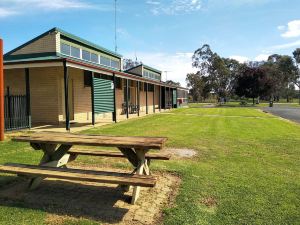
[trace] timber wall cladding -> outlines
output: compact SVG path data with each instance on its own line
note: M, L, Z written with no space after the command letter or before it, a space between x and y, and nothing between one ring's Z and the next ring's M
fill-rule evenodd
M32 123L38 123L57 124L59 120L58 116L59 114L59 88L58 84L59 74L63 74L63 67L48 67L46 68L30 68L30 83L31 101L31 105Z
M51 33L41 38L36 40L13 53L11 54L14 55L25 54L38 53L51 52L55 52L59 49L57 49L57 45L59 44L59 37L58 39L59 34L53 33Z
M10 69L8 70L4 70L4 83L5 85L4 90L6 95L7 93L7 87L9 87L10 93L10 95L25 95L26 93L25 74L25 69Z

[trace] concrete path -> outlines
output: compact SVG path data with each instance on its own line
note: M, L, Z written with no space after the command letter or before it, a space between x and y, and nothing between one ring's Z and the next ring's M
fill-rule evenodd
M288 119L295 122L300 123L300 107L289 107L276 106L272 107L264 107L261 109L265 111L281 117L287 119Z

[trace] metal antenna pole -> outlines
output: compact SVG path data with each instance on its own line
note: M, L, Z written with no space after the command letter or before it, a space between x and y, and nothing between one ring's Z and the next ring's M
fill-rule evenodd
M117 52L117 0L115 0L115 52Z

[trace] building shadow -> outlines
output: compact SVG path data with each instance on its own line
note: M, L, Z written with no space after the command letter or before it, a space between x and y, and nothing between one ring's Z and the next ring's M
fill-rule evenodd
M122 219L129 210L129 204L131 197L128 193L124 193L123 189L114 185L102 185L83 182L77 182L61 180L44 180L40 186L35 190L30 191L27 189L28 185L28 182L22 178L17 178L0 187L0 205L10 207L19 207L31 209L36 209L44 211L48 213L53 214L78 218L82 218L99 221L106 223L116 223L122 221ZM121 205L128 206L126 207L119 207Z

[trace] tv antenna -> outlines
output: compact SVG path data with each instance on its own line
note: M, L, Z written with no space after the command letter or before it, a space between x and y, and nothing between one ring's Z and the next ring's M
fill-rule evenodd
M115 9L114 12L115 10L114 15L115 19L114 17L115 21L115 52L117 52L117 0L115 0L114 3L114 8Z
M161 71L165 73L166 77L166 82L168 79L168 72L173 72L171 71Z

